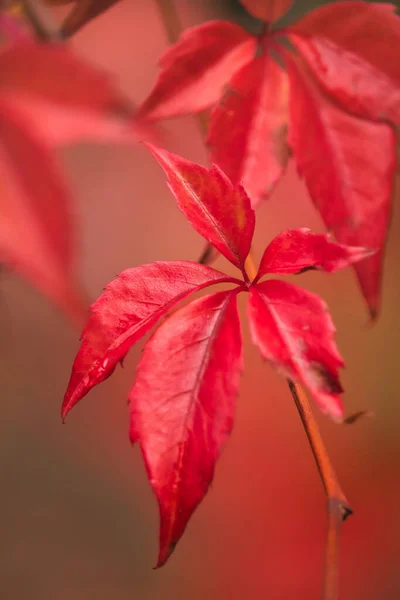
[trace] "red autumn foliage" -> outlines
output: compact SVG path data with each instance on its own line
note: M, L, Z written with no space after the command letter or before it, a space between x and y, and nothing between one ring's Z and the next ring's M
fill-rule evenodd
M339 422L343 418L339 369L344 363L334 341L334 325L323 301L317 296L281 280L260 281L265 275L298 273L318 269L330 272L354 264L372 316L378 312L384 243L388 227L396 157L394 125L399 124L400 70L391 57L400 40L400 22L391 5L347 1L318 9L286 29L269 26L291 8L291 0L241 0L252 15L265 22L263 34L254 37L232 23L212 22L189 30L162 56L160 78L141 108L136 123L213 108L208 136L212 166L209 170L153 146L148 146L165 172L180 209L197 231L242 273L239 280L206 266L185 261L159 262L123 271L93 305L62 406L63 418L89 390L109 377L136 342L160 322L145 348L129 398L131 440L140 444L149 478L160 508L160 548L157 566L165 564L211 484L218 457L231 432L243 361L237 294L248 293L248 318L252 340L269 363L285 376L306 385L320 409ZM7 43L0 51L0 172L4 189L0 241L0 260L11 266L74 316L81 315L81 296L73 277L74 240L70 195L54 156L55 147L84 139L131 140L134 135L131 106L105 75L82 61L63 45L37 45L5 18L0 20ZM328 229L334 232L340 244L306 229L285 230L267 246L254 280L245 269L255 229L254 207L272 191L284 173L291 154ZM78 0L59 32L66 38L118 1L114 0ZM191 294L216 284L230 284L229 288L176 307ZM57 5L65 0L47 0Z
M214 293L191 302L168 317L156 330L146 345L129 398L131 413L130 433L132 441L140 443L150 482L159 502L161 523L158 567L165 563L182 535L191 515L206 493L212 480L216 461L232 428L242 362L242 344L236 301L238 293L249 292L249 320L253 340L265 358L284 375L305 384L322 410L338 421L342 418L338 369L344 364L333 339L334 327L326 307L320 298L291 284L276 280L258 281L267 273L294 273L316 268L331 272L368 257L369 250L332 243L326 235L314 235L307 229L290 230L278 235L266 249L256 278L251 282L245 267L254 231L254 212L249 198L240 184L234 186L214 165L210 170L163 150L150 146L151 151L165 172L178 205L195 229L241 270L243 279L235 279L203 265L188 262L156 263L127 270L106 286L106 290L92 306L92 313L82 336L82 344L75 361L62 409L64 419L71 408L93 387L109 377L134 343L179 302L190 294L207 286L225 282L235 286L227 291Z
M180 40L167 51L160 61L161 73L152 91L141 107L142 119L155 120L212 108L208 139L211 161L217 163L235 185L241 181L249 193L255 206L270 193L284 172L291 150L300 175L304 178L311 197L328 229L332 231L340 242L375 248L377 253L355 268L372 316L379 310L383 254L388 227L396 159L396 140L392 125L399 123L400 70L394 56L400 44L400 20L394 13L394 5L357 2L334 3L316 9L288 28L266 28L262 35L255 37L230 24L216 21L186 31ZM257 2L242 2L254 15L268 21L277 6L276 19L282 14L289 3ZM289 39L297 54L286 44ZM221 68L226 62L230 68Z

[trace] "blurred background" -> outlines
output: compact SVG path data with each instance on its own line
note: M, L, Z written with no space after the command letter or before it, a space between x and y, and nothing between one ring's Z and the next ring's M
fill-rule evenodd
M114 376L96 389L74 410L64 427L58 414L80 334L48 301L15 276L3 274L0 280L0 382L2 409L0 444L0 582L1 598L13 600L184 600L257 598L311 600L320 596L326 528L325 498L308 444L286 384L261 359L244 324L245 364L234 432L217 467L214 486L194 516L168 565L153 572L157 554L158 520L156 502L147 483L139 449L129 446L127 398L143 343L136 346ZM400 337L399 311L400 301L399 258L400 218L397 200L387 253L381 318L371 325L351 268L332 276L308 272L295 281L327 300L338 330L336 338L347 365L343 374L345 413L366 409L376 414L351 426L337 426L318 414L321 428L343 488L356 513L343 526L340 572L341 600L393 600L400 597L400 481L400 413L397 378ZM166 186L160 169L144 148L83 144L64 151L61 157L74 193L80 250L77 270L92 300L123 269L157 260L198 259L204 242L185 221ZM81 55L115 74L123 88L136 103L146 96L156 77L158 56L168 45L153 0L123 0L74 36L72 44ZM322 233L323 227L292 165L270 200L259 209L254 252L258 259L271 238L288 227L306 226ZM187 27L211 18L229 18L251 28L256 26L235 1L176 0L183 24ZM165 147L206 165L207 158L195 120L186 117L162 124ZM321 2L298 2L303 13ZM233 270L221 258L215 268ZM53 13L61 20L66 11L62 7Z

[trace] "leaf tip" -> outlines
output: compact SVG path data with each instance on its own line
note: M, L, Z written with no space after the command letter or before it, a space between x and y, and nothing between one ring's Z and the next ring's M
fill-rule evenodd
M71 390L69 386L63 400L61 408L61 415L62 423L65 424L67 416L74 407L79 401L87 392L82 393L81 387L75 387Z
M153 144L149 142L143 142L146 147L150 152L163 170L169 180L170 180L173 169L174 163L174 158L177 159L178 157L172 153ZM183 161L183 159L179 157L180 160Z
M142 141L143 145L147 148L156 159L160 158L165 161L165 156L167 153L167 151L161 148L154 144L147 141Z
M377 320L379 315L379 311L378 306L374 304L370 304L369 309L369 319L368 324L373 325L374 325Z
M178 542L177 540L173 540L166 544L160 548L159 554L158 558L157 563L153 569L156 570L164 566L172 554L176 547Z
M62 424L66 424L66 419L69 412L72 407L70 404L70 400L66 398L65 397L61 407L61 418Z

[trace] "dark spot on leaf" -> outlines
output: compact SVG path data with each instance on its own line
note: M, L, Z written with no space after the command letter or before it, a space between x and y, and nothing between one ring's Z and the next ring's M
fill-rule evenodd
M326 367L322 364L318 362L310 362L310 368L315 378L318 382L318 385L323 392L333 394L340 394L343 390L336 376L329 372Z
M304 267L295 273L297 275L304 273L308 271L314 271L318 269L314 266L306 266L308 267Z

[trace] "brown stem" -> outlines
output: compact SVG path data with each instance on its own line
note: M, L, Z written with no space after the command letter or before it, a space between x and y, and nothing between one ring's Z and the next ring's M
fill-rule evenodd
M159 14L163 24L168 40L170 44L174 44L178 39L183 29L179 16L174 4L173 0L155 0L157 5Z
M41 0L21 0L22 9L27 20L29 21L39 40L46 42L53 41L61 41L62 37L59 30L59 27Z
M353 512L340 486L311 408L309 400L304 390L292 381L287 380L304 428L327 496L328 522L328 529L325 560L325 573L322 600L338 600L338 574L339 552L339 540L341 524Z
M250 281L254 280L257 274L258 270L255 263L253 255L251 249L250 251L247 258L245 263L245 267L247 274L249 277Z

